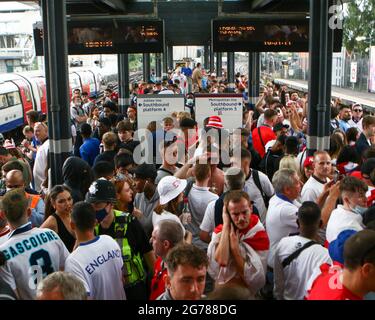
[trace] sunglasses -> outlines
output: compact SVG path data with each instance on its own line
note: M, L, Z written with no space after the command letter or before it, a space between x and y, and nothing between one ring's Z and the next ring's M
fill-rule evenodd
M362 112L364 110L360 109L355 109L352 111L357 112Z

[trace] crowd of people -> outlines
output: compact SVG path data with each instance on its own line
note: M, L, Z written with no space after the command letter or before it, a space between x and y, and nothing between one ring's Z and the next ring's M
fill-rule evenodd
M0 299L192 300L207 299L349 300L375 299L375 151L375 116L365 115L361 104L345 105L338 100L332 101L330 150L317 150L311 157L306 150L308 125L308 97L270 82L261 86L261 94L255 106L250 108L246 91L247 78L240 74L236 75L235 91L243 96L242 127L231 133L224 129L221 117L214 114L199 124L195 119L194 93L217 93L230 92L231 86L213 73L206 73L198 63L196 69L178 68L161 81L140 82L132 85L132 102L124 115L119 112L117 94L108 87L100 105L78 90L74 90L71 101L72 154L63 164L62 175L63 184L52 186L48 178L49 166L48 122L41 120L37 112L29 110L21 148L10 140L0 141L1 184L0 219ZM136 97L140 94L182 94L186 96L186 112L168 114L162 121L152 121L147 127L150 137L144 145L138 131L137 116ZM146 153L151 153L151 161L137 161ZM194 91L188 90L190 81Z

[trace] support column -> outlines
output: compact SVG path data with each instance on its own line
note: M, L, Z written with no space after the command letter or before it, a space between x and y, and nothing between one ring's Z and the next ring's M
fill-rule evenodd
M254 110L256 102L259 97L260 72L260 56L259 52L249 52L248 71L249 78L248 79L248 89L249 105L250 110Z
M210 65L210 73L213 73L215 69L215 63L214 59L215 59L212 43L211 41L211 46L209 47L210 49L210 55L209 59Z
M166 77L167 76L168 68L168 48L165 44L162 58L163 66L162 73L163 71L162 77Z
M167 68L172 70L174 69L173 62L173 46L169 45L168 44L167 51Z
M150 54L148 53L143 53L143 79L146 83L147 82L150 80Z
M330 106L331 102L332 78L332 68L334 40L334 34L333 29L328 26L327 41L327 49L326 60L327 65L326 67L327 73L326 80L327 78L326 89L326 95L325 99L327 108L329 110L327 114L328 114L328 119L330 119ZM337 4L335 0L329 0L328 3L328 9L332 4ZM329 18L333 15L329 14L328 20L329 22ZM328 131L328 134L330 134L330 131ZM330 120L328 121L330 124ZM328 149L329 151L329 147L328 145Z
M217 52L216 55L216 71L217 77L221 77L222 75L222 54L221 52Z
M309 91L308 129L307 142L308 154L311 155L317 150L329 150L330 122L330 98L331 76L331 63L327 61L332 59L332 42L330 45L328 39L330 34L331 39L333 34L329 31L328 22L328 2L325 0L310 0L310 19L309 52Z
M204 47L204 69L206 69L206 71L209 67L209 47L210 46L206 45Z
M62 167L65 160L71 155L72 147L72 137L70 121L70 111L68 98L69 96L67 34L66 11L66 1L42 0L43 22L44 33L46 36L44 43L44 56L46 76L47 81L46 85L48 108L49 159L49 169L50 167L49 184L52 186L62 183Z
M228 88L230 92L234 92L235 88L235 53L233 52L227 52L227 74Z
M161 54L160 53L156 53L155 56L155 67L156 77L156 81L160 81L161 80L162 64Z
M128 54L118 54L118 78L119 100L119 109L122 114L126 114L127 108L130 104L130 99L129 76L129 63Z

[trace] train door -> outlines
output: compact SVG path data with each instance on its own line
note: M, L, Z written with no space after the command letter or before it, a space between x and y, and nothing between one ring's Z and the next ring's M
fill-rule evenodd
M89 95L91 97L96 97L97 93L96 85L95 80L94 74L92 72L88 71L86 71L86 76L88 80L90 90Z
M90 89L91 91L90 84L90 78L85 71L81 71L79 72L75 72L79 77L82 88L82 92L87 92L91 97L91 94Z
M6 82L0 83L0 132L6 132L14 129L24 124L24 118L22 102L18 86L12 82L8 81Z
M95 71L90 70L86 71L86 72L90 80L90 97L96 98L99 96L100 86L100 82L98 85L98 79L100 78L100 74L93 72Z
M35 82L37 86L38 93L40 102L40 106L41 110L40 111L44 114L48 113L47 112L47 106L46 87L45 78L43 77L34 77L33 79Z
M94 76L95 85L96 89L96 94L97 98L98 98L101 92L102 81L103 79L101 73L98 72L100 71L93 70L95 71L90 71L88 72L92 72Z
M23 79L17 79L12 81L12 82L16 84L19 89L20 94L22 102L24 114L24 121L26 124L27 120L26 117L26 113L31 110L33 110L33 104L32 100L31 91L27 82Z

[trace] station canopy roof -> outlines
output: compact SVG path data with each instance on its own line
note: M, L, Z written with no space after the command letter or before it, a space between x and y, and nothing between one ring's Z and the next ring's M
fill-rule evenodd
M272 14L276 15L280 14L306 14L309 10L309 0L66 0L67 8L67 15L88 15L97 16L116 15L147 17L159 18L164 20L165 24L165 34L166 44L175 46L182 45L207 45L211 37L211 20L220 17L242 17L251 14Z

